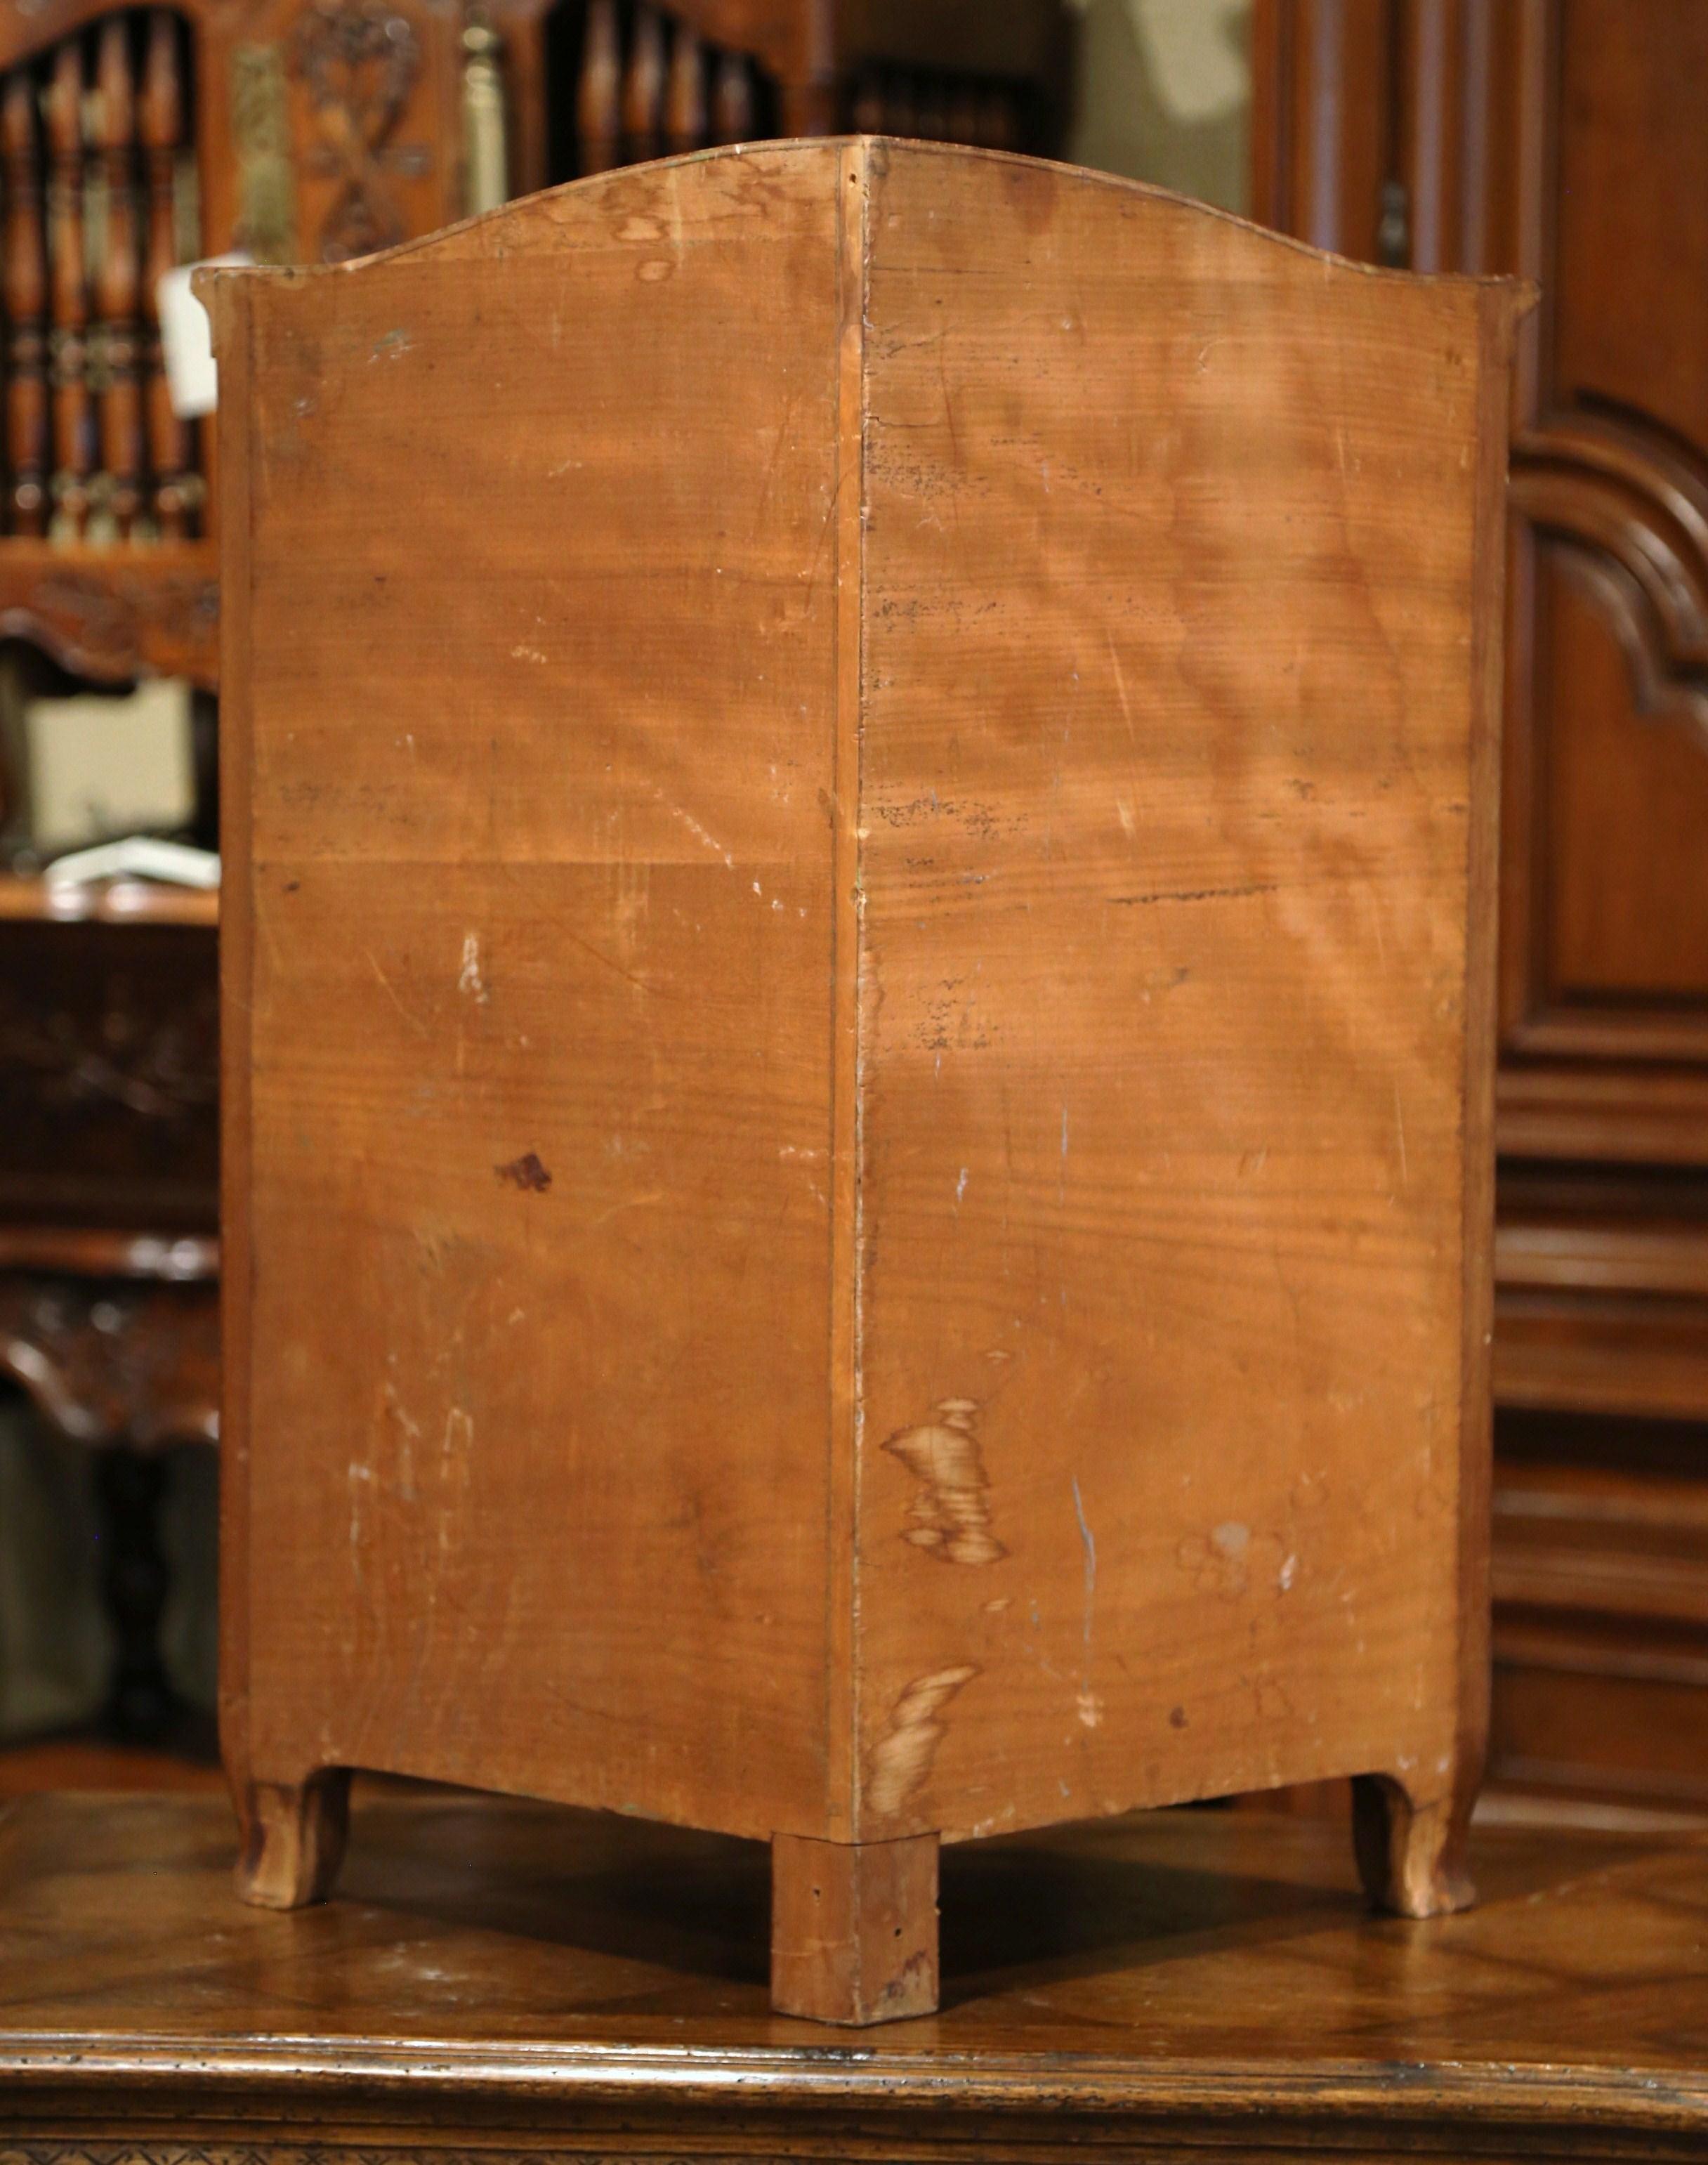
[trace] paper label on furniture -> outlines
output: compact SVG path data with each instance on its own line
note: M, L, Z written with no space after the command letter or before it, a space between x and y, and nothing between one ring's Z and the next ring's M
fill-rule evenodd
M172 269L157 281L156 301L165 370L172 409L180 419L199 418L215 412L218 400L218 375L207 311L191 289L192 276L202 268L249 266L255 259L240 250Z

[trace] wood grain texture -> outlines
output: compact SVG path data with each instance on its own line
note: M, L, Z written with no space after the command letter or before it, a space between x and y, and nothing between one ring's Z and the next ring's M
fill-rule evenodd
M249 620L229 613L254 782L227 785L251 927L227 934L228 996L250 1037L228 1137L260 1272L228 1317L254 1362L247 1514L274 1531L236 1598L250 1608L250 1778L290 1781L326 1762L435 1773L762 1833L825 1825L830 872L824 838L836 614L836 154L770 152L604 177L356 272L237 285L253 302L255 435L236 432L231 488L252 488ZM363 1259L328 1307L331 1252ZM335 474L352 510L328 528L326 486Z
M287 1915L234 1908L228 1892L230 1825L217 1799L29 1799L0 1818L0 2152L32 2165L297 2165L466 2160L992 2157L1044 2162L1079 2158L1687 2158L1708 2139L1708 1994L1700 1956L1708 1852L1697 1842L1480 1830L1473 1841L1482 1906L1437 1925L1367 1917L1338 1829L1238 1814L1175 1813L950 1849L943 1855L944 2011L853 2041L766 2010L766 1868L758 1846L518 1804L443 1797L360 1804L339 1904Z
M783 1835L772 1838L771 2002L776 2011L817 2020L859 2025L933 2013L939 1994L938 1914L938 1844L934 1834L886 1842L845 1844Z
M1371 277L1139 191L901 149L876 152L871 210L864 747L863 1520L862 1833L938 1827L953 1835L1353 1771L1389 1773L1430 1794L1462 1785L1480 1756L1490 1133L1487 1061L1506 296L1495 289Z
M1411 1911L1450 1905L1485 1724L1491 905L1503 412L1515 288L1376 277L1149 190L997 155L855 139L716 155L598 177L349 271L216 276L221 345L250 376L224 423L228 572L229 882L229 1176L250 1275L230 1298L240 1472L229 1484L229 1758L239 1796L344 1765L429 1774L750 1834L860 1843L975 1834L1343 1773L1381 1777L1374 1895ZM269 1883L313 1884L306 1854Z

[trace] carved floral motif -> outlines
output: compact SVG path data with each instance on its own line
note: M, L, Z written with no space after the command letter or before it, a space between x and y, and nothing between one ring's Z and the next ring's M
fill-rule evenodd
M319 253L326 261L340 261L392 245L405 236L405 224L386 182L392 171L418 171L424 154L417 149L390 144L423 66L419 40L412 23L386 0L319 0L299 21L293 47L293 71L307 87L319 140L310 155L310 170L338 179L338 191L319 233Z

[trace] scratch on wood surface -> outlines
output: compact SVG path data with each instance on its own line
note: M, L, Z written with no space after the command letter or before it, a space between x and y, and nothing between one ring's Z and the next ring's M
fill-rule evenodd
M1409 1185L1409 1172L1403 1113L1399 1083L1397 1078L1393 1082L1393 1092L1397 1144L1402 1188Z
M1102 1702L1091 1688L1090 1676L1097 1564L1095 1539L1087 1520L1077 1474L1070 1477L1073 1500L1084 1556L1084 1608L1082 1628L1084 1657L1081 1688L1076 1698L1079 1720L1089 1730L1099 1725L1102 1717Z
M363 1563L365 1544L365 1500L373 1479L373 1468L360 1460L353 1460L349 1466L348 1475L350 1513L349 1540L352 1572L359 1598L366 1600L366 1590Z
M665 1199L667 1190L654 1188L641 1193L624 1197L609 1205L589 1221L589 1230L596 1230L626 1211L652 1207Z
M394 1380L388 1380L383 1390L386 1411L398 1431L397 1454L398 1493L404 1501L413 1504L418 1499L414 1446L422 1441L422 1429L402 1404ZM397 1355L389 1356L388 1366L397 1367Z
M1114 675L1122 718L1130 743L1136 741L1128 694L1122 667L1112 631L1106 631L1106 638Z
M371 951L364 949L363 953L380 984L401 1016L418 1035L424 1037L429 1035L427 1026L404 1004L377 960Z
M868 1794L874 1810L886 1815L894 1814L925 1784L936 1752L949 1731L941 1714L959 1692L980 1672L976 1664L959 1664L934 1672L910 1682L896 1702L885 1730L872 1748L868 1771Z
M696 838L721 858L727 867L733 870L733 857L699 821L681 806L670 805L668 810Z
M901 1538L947 1563L979 1566L999 1561L1009 1552L991 1530L988 1479L976 1436L977 1403L953 1398L938 1404L935 1420L897 1431L881 1447L900 1460L921 1483L908 1514L911 1522Z
M466 1496L471 1469L476 1430L472 1416L461 1404L454 1404L448 1409L440 1451L440 1500L437 1544L441 1557L448 1554L451 1546L455 1520Z

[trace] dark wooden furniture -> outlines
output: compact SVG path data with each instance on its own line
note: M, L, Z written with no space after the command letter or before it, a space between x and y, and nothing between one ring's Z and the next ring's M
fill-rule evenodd
M1708 1809L1708 222L1703 210L1708 15L1691 0L1258 0L1255 204L1262 219L1352 255L1424 268L1521 271L1541 282L1543 306L1521 334L1512 468L1513 526L1502 860L1496 1341L1495 1680L1492 1771L1501 1783L1548 1795Z
M0 2153L35 2165L213 2165L552 2161L1004 2157L1012 2160L1385 2158L1611 2160L1699 2158L1708 2141L1708 1988L1701 1958L1708 1852L1649 1839L1480 1832L1472 1844L1483 1904L1462 1917L1421 1924L1368 1916L1332 1828L1217 1813L1175 1813L972 1846L945 1858L943 2012L852 2043L766 2011L766 1866L757 1845L458 1796L377 1802L362 1811L339 1902L289 1915L235 1910L229 1900L230 1819L218 1799L37 1799L0 1816Z
M348 1767L429 1775L772 1839L778 2004L864 2022L934 2003L937 1846L999 1830L1349 1773L1359 1778L1359 1849L1372 1898L1417 1915L1455 1904L1485 1724L1494 783L1511 282L1374 277L1131 182L984 152L857 139L754 150L587 181L348 271L213 273L223 409L227 1349L223 1736L254 1900L312 1901L334 1872Z
M0 638L25 640L76 681L118 685L151 671L185 676L208 693L218 679L217 543L205 424L174 419L166 396L152 297L159 273L181 259L240 246L265 261L334 260L413 236L548 179L719 141L849 121L1045 150L1060 129L1066 15L1058 0L985 8L952 0L899 7L887 0L686 0L668 8L613 0L183 0L178 6L116 10L102 0L33 0L0 9ZM126 1734L156 1734L176 1720L154 1639L165 1586L150 1506L160 1474L139 1452L216 1432L217 1355L215 905L207 898L114 896L68 912L30 878L0 879L0 1363L66 1435L102 1447L110 1612L119 1647L108 1715ZM0 775L0 812L16 793Z

